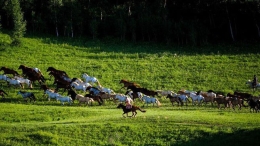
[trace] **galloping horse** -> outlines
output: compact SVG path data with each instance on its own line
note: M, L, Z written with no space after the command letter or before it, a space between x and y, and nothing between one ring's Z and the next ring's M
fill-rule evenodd
M116 107L118 108L122 108L123 109L123 113L122 116L125 117L124 114L127 114L128 112L132 112L132 116L130 117L136 117L137 113L137 110L140 110L142 112L146 112L146 111L137 106L134 105L133 104L131 109L127 109L126 106L121 103Z
M48 67L47 72L51 71L55 73L60 75L61 76L67 76L68 77L67 73L64 71L55 69L54 67Z
M178 106L181 104L182 105L183 104L181 98L177 96L173 96L170 94L169 94L165 97L168 98L169 98L171 103L172 103L173 107L174 106L174 102L177 102Z
M68 95L67 93L68 97L70 94L70 97L74 100L78 100L79 101L79 105L82 103L89 104L90 101L91 103L95 101L90 97L84 97L83 95L77 94L74 90L70 89L68 91Z
M45 82L45 79L43 75L38 68L33 68L27 67L24 65L20 65L18 69L21 69L23 73L23 75L33 82L36 81L38 81L41 85L41 82Z
M123 83L125 85L120 89L130 86L134 86L140 88L141 86L133 82L128 81L124 79L123 79L121 80L120 80L119 84Z
M93 99L93 100L98 102L100 106L101 105L103 104L103 98L102 100L101 96L91 95L92 94L87 94L83 97L88 97Z
M34 95L34 93L28 92L18 91L17 95L18 94L21 94L25 101L26 100L27 102L27 98L29 98L31 103L32 99L35 103L36 99Z
M6 67L1 67L0 71L4 71L4 74L12 74L13 76L18 75L19 75L18 72L12 69L10 69Z

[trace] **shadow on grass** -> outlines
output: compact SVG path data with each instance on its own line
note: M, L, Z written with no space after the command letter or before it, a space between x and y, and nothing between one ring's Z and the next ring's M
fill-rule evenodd
M167 52L173 54L184 54L186 55L203 54L207 55L212 54L219 54L224 55L222 54L234 55L239 54L258 53L259 43L245 43L237 42L226 44L210 44L203 46L181 46L173 44L169 45L163 43L145 42L131 43L133 42L121 41L116 39L100 40L89 40L85 38L76 38L58 37L60 38L54 37L47 37L43 38L41 37L42 42L48 44L66 45L65 49L69 49L74 46L78 50L85 52L99 53L104 52L111 52L128 54L137 53L142 53L155 54ZM31 38L37 39L37 37L28 36Z
M220 132L216 134L210 134L206 132L200 132L200 135L204 136L202 137L198 138L194 138L196 139L185 142L179 142L175 145L178 146L235 146L255 146L260 145L259 136L260 138L260 128L255 128L257 129L247 130L239 130L233 133L226 133Z

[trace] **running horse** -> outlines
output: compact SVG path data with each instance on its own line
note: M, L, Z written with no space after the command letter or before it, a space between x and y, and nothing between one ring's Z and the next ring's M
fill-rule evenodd
M23 73L24 76L26 77L33 83L36 81L40 82L39 83L40 85L43 81L43 83L45 82L45 78L44 77L38 68L33 68L27 67L24 65L20 65L18 69L21 69Z
M120 80L119 84L123 83L124 85L121 89L126 87L127 88L129 86L134 86L140 88L141 86L136 83L128 81L124 79L123 79L121 80Z
M5 67L1 67L0 71L4 71L4 74L12 74L14 76L19 75L18 72L12 69Z
M137 106L134 105L133 104L131 109L125 108L127 107L123 104L121 103L116 107L118 108L122 108L123 109L123 113L122 116L125 117L125 114L129 114L127 113L132 112L132 116L129 117L136 117L137 113L137 110L140 110L142 112L146 112L146 111Z

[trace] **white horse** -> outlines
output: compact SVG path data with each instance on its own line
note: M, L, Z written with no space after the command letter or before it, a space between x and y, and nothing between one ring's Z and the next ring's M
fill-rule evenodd
M185 94L177 94L175 93L171 96L175 97L179 97L182 101L183 102L187 103L186 104L186 106L188 101L189 103L188 96ZM191 93L190 91L189 93Z
M50 99L55 99L59 96L62 96L60 94L53 91L54 90L47 89L45 92L46 95L47 93L48 97L48 101L52 100Z
M32 88L32 84L30 80L28 79L22 78L24 77L14 76L14 79L18 80L23 84L28 84L26 85L30 88Z
M110 94L115 94L115 92L111 89L103 87L100 85L98 85L97 88L103 92Z
M93 86L89 83L85 82L78 78L74 78L72 81L77 83L81 85L84 85L88 87L89 86Z
M190 92L190 96L192 99L192 105L195 105L195 101L199 102L198 103L199 106L203 100L204 102L204 97L201 95L197 95L196 93L192 92Z
M92 84L97 83L99 86L100 84L97 78L89 76L89 75L85 73L81 76L85 79L86 84L87 83L91 82Z
M170 95L174 94L174 92L169 90L157 90L156 92L162 96L166 96L170 94Z
M86 90L88 86L85 85L87 84L79 84L76 82L72 82L71 85L75 90L81 90L85 92L86 92Z
M7 80L7 76L5 75L0 75L0 80L5 80L6 81Z
M57 95L56 100L61 102L62 105L64 105L64 102L68 102L71 106L71 104L73 101L71 97L69 96L58 96Z
M152 103L154 107L154 104L157 104L158 108L161 104L160 101L156 98L145 95L142 97L143 102L144 100L144 104L143 107L146 103L148 107L148 104Z
M18 80L9 78L8 76L6 79L7 83L8 81L8 86L12 85L15 86L19 86L20 88L24 88L23 87L22 83Z
M133 101L129 96L122 94L116 94L115 96L115 100L117 100L117 99L121 102L125 102L127 98L128 100L129 98L129 100L132 105Z

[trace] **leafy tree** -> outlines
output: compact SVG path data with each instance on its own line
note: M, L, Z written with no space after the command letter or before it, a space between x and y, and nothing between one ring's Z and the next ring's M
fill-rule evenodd
M13 29L11 33L12 43L12 44L17 45L18 45L22 42L20 42L20 37L21 39L24 35L26 31L26 21L23 20L23 13L22 13L19 0L11 0L9 4L10 6L10 10L13 20L13 26L14 24Z

